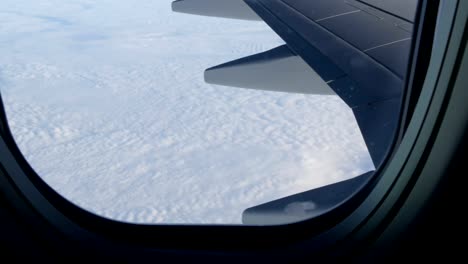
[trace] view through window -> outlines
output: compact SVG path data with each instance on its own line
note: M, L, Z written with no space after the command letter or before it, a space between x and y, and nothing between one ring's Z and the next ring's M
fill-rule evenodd
M206 84L203 78L203 70L225 62L265 51L285 43L263 22L193 16L171 12L171 0L142 0L138 1L112 0L3 0L0 9L0 87L12 133L23 154L34 169L50 186L74 204L101 216L125 222L144 223L207 223L240 224L242 211L250 207L290 195L351 178L373 169L373 164L352 111L338 96L294 94L243 89Z

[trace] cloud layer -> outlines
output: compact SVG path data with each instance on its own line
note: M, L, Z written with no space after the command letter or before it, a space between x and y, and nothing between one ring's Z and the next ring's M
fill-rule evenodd
M203 82L203 69L225 62L267 50L284 43L264 23L200 17L171 13L169 1L96 1L86 0L64 1L4 0L0 13L0 87L13 133L24 155L41 177L63 196L79 206L102 216L122 221L142 223L240 223L242 211L251 206L356 176L372 168L372 163L351 111L335 96L310 96L249 90L208 85Z

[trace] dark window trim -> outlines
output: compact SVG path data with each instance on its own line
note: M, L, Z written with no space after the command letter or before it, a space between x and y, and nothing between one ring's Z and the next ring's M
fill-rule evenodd
M382 173L387 172L388 167L382 167L378 169L374 180L345 203L329 213L311 220L289 225L265 227L241 226L173 226L167 225L153 226L122 223L96 216L73 205L53 190L37 175L24 158L15 143L9 130L4 110L2 105L0 111L0 132L2 136L0 143L5 143L8 148L4 148L0 153L2 174L9 180L12 186L16 186L16 193L23 193L23 200L29 209L42 217L44 223L51 222L60 228L57 232L59 237L66 237L76 241L92 241L88 246L94 246L118 254L113 247L118 245L110 243L107 238L114 240L127 245L144 246L148 253L155 252L150 248L155 247L168 250L176 248L180 249L219 250L225 253L241 250L246 255L250 255L252 249L262 249L270 253L276 249L287 245L300 244L306 241L308 245L314 245L318 249L326 246L320 238L329 237L332 245L336 239L343 238L340 229L344 225L355 226L348 222L353 220L360 222L355 217L357 205L364 206L363 202L381 179ZM306 254L311 249L292 249ZM389 157L384 165L388 165ZM315 237L312 242L309 237Z

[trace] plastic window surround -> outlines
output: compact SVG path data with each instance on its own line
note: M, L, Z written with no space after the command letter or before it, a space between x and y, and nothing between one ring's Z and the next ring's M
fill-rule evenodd
M415 115L409 128L410 133L406 134L393 159L377 170L380 180L371 190L364 189L340 208L320 217L292 225L263 227L239 226L155 226L128 224L105 219L78 208L67 201L45 184L27 163L14 142L7 125L6 117L2 108L1 115L1 130L0 151L1 173L8 176L10 186L14 186L23 197L24 201L46 221L51 223L59 229L59 233L77 240L86 241L92 240L106 242L106 237L111 237L140 244L170 248L174 246L195 245L198 241L199 247L222 248L231 248L268 247L272 245L283 244L309 237L314 234L321 233L307 243L322 249L326 244L322 242L324 237L334 238L325 240L331 244L339 238L351 233L373 211L369 208L376 208L385 197L381 197L390 187L399 184L404 184L403 179L395 183L400 168L405 164L405 158L410 154L419 135L416 130L421 127L425 120L425 115ZM437 32L438 37L435 42L429 76L439 76L440 66L443 61L452 25L452 20L458 5L458 1L443 1L441 8L443 15L440 19ZM436 78L427 78L416 113L425 113L429 106L436 84ZM240 244L229 238L241 238L245 241ZM320 233L323 229L333 227L328 232ZM2 182L1 186L2 190L8 186ZM346 212L351 213L344 219ZM311 232L304 232L305 227ZM169 240L163 238L173 237ZM198 239L191 240L190 237Z

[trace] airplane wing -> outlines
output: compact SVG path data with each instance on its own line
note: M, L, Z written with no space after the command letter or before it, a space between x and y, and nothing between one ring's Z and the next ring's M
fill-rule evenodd
M338 95L353 111L370 154L376 167L381 164L394 137L400 110L403 86L408 68L408 62L412 39L413 27L418 0L222 0L178 0L173 3L173 10L177 12L249 20L264 20L287 44L265 52L223 64L206 70L205 81L214 84L246 88L295 93L330 95Z

